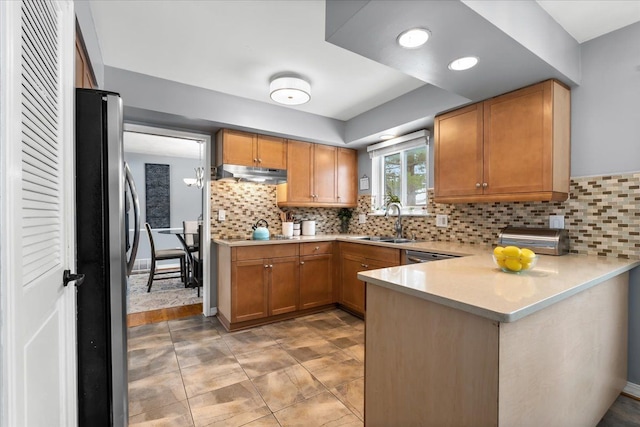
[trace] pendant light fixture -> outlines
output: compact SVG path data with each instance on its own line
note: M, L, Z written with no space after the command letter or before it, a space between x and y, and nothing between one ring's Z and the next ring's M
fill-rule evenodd
M270 96L272 100L278 103L286 105L300 105L310 101L311 97L311 87L309 82L298 77L292 76L280 76L272 79L270 83Z
M183 181L186 185L190 187L194 186L199 189L202 189L204 186L204 176L205 170L203 166L199 166L194 168L195 172L195 178L184 178ZM204 145L202 141L194 141L198 144L199 156L199 165L203 164L202 163L202 149L203 145Z

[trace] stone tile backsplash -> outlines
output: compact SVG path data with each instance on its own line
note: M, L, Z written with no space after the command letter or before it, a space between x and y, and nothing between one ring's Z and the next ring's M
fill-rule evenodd
M433 204L433 189L429 189L428 216L408 216L403 218L405 236L411 237L414 233L418 239L494 245L500 229L507 226L548 227L548 216L552 214L565 215L565 227L569 233L571 252L628 258L640 259L640 172L607 176L572 178L569 199L563 202L520 202L456 204ZM212 182L212 235L229 238L251 236L251 225L261 218L268 220L272 233L279 234L282 227L276 202L276 187L246 183ZM365 224L358 224L358 213L371 213L371 197L362 195L358 199L358 206L354 212L349 229L351 234L392 235L395 217L368 216ZM317 221L316 229L318 233L329 234L339 233L340 224L336 208L286 208L298 218ZM435 214L449 215L447 228L435 227ZM227 221L218 222L216 211L224 208L227 212Z

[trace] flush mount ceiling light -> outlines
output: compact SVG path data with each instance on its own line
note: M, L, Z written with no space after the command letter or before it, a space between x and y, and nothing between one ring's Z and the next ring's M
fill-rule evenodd
M421 28L415 28L404 31L397 38L397 42L401 47L410 49L417 48L425 44L430 37L430 33L428 30Z
M466 57L459 58L451 62L448 66L449 69L456 71L460 71L467 70L473 67L479 62L477 57L470 56Z
M279 77L272 80L270 84L270 96L272 100L278 103L288 105L298 105L306 103L310 100L311 86L307 81L297 77Z

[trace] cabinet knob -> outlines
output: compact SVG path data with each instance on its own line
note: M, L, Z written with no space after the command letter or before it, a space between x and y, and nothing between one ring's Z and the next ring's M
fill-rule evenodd
M261 163L261 159L259 158L257 159L258 163Z
M369 266L365 264L364 267L364 268L368 268Z
M301 260L300 265L304 265L304 263L306 262L302 261Z
M479 182L475 184L476 189L477 188L480 188L481 186L481 185Z
M270 263L269 268L273 268L273 264L272 266Z
M254 163L257 163L259 161L257 160L259 159L255 158L253 159Z
M318 251L320 248L321 247L318 246L314 247L314 251Z
M487 184L486 182L482 184L483 189L484 188L487 188L488 186L488 182Z
M264 265L264 268L269 268L269 265Z

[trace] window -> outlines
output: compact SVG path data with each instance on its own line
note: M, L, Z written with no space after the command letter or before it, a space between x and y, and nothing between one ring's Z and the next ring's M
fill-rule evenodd
M426 137L422 134L417 138L412 134L406 136L411 139L392 144L388 141L367 148L372 159L373 191L375 198L374 207L377 211L385 206L391 196L398 196L404 212L413 212L417 208L426 210L427 201L428 167L428 147ZM427 131L420 131L421 134Z

